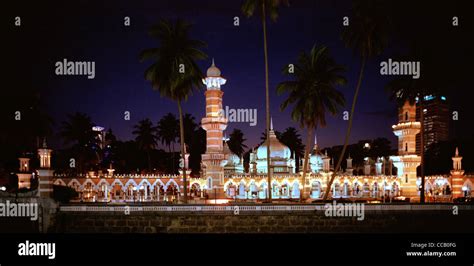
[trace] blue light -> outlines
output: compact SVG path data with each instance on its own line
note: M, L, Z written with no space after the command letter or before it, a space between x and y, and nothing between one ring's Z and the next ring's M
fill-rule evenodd
M427 101L434 99L434 96L432 95L426 95L428 96L424 96L424 100Z
M441 100L445 101L446 99L446 97L445 96L441 96Z

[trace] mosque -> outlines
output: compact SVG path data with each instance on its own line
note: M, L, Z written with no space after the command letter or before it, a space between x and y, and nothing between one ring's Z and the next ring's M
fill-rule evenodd
M245 170L243 159L232 152L223 138L228 121L222 113L224 92L222 88L227 82L213 61L203 82L206 86L205 97L205 115L201 121L202 128L206 130L206 152L202 155L201 178L189 178L190 202L224 203L231 200L240 201L256 201L268 198L267 168L267 149L270 144L270 170L272 174L271 191L273 200L281 201L298 200L303 192L303 197L312 200L321 199L334 169L331 158L320 151L316 137L309 161L309 169L303 185L302 172L296 172L296 162L289 148L277 139L272 123L268 140L250 153L249 171ZM379 200L383 198L409 198L413 201L419 200L421 182L416 173L416 169L420 164L420 158L416 153L416 135L420 130L420 122L416 121L416 107L407 103L399 109L399 123L391 127L398 140L398 155L387 158L373 160L367 159L363 167L363 175L355 175L350 155L347 159L347 168L338 172L330 191L329 198L358 198L368 200ZM120 202L177 201L182 195L183 183L181 174L177 175L116 175L113 168L105 172L91 172L73 177L52 174L50 167L51 150L45 146L38 151L41 166L37 173L40 177L39 193L51 193L51 184L73 187L79 194L77 201L92 202ZM474 176L464 175L461 163L462 158L456 148L453 159L453 169L450 176L427 176L425 186L427 197L439 201L451 201L455 198L472 195ZM29 187L29 167L27 158L20 158L20 187ZM50 181L40 181L42 177L50 176ZM187 169L189 153L184 160Z

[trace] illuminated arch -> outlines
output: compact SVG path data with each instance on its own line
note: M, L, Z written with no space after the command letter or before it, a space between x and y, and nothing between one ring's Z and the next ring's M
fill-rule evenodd
M465 192L463 191L468 191L471 195L472 193L473 185L471 181L472 180L467 179L463 184L462 189L463 195Z
M86 179L86 181L82 184L81 188L82 186L82 191L85 188L87 184L91 184L91 186L93 190L97 190L97 187L91 179Z
M110 187L110 186L106 180L105 179L101 179L96 186L98 190L101 188L101 184L102 186L105 182L105 184L109 189Z
M434 189L434 185L430 182L432 181L426 180L425 183L425 192L429 192L431 188L432 191ZM390 185L391 187L391 184Z
M66 184L63 180L59 178L60 179L56 179L53 184L55 185L66 186Z
M227 190L229 186L229 185L233 184L233 185L237 184L231 179L227 180L224 184L224 190L227 191Z
M114 179L114 181L112 182L110 186L112 187L116 185L120 185L123 189L124 186L122 182L118 179Z
M174 184L176 187L178 192L180 192L180 187L177 182L173 179L170 179L166 184L164 189L166 190L164 191L167 191L169 186L172 184Z
M67 185L69 187L73 188L77 191L80 191L82 186L81 186L80 182L76 179L75 178L71 180Z
M143 179L138 185L138 187L141 187L142 185L145 186L145 184L149 186L151 189L152 185L147 179Z
M136 180L130 179L126 182L126 183L124 187L126 189L124 190L129 189L127 188L131 185L136 188L137 186L136 182L134 181Z
M160 179L158 179L151 185L152 191L158 184L158 186L162 186L164 189L165 185Z

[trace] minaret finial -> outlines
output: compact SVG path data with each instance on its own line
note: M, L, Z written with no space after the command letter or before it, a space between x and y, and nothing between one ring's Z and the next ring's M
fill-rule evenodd
M456 147L455 156L458 157L459 155L458 147Z
M212 66L215 66L215 62L213 57L212 60Z
M270 131L273 131L273 121L271 116L270 123Z
M42 146L43 148L47 148L46 138L43 138L43 142Z

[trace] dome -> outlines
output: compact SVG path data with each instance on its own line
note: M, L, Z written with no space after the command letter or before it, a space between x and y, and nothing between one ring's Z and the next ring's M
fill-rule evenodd
M310 163L313 165L319 165L323 163L323 159L324 155L322 154L318 151L319 152L313 153L311 154L310 159Z
M270 133L270 157L272 158L291 159L291 151L287 146L283 144L279 141L278 140L273 130L271 130ZM257 159L266 159L267 157L267 142L264 142L257 150Z
M240 163L240 159L236 154L232 152L228 146L227 142L224 143L223 152L227 159L227 165L237 165Z
M215 66L214 59L213 59L211 67L208 68L207 72L207 76L210 77L219 77L221 76L221 72L220 69Z
M228 162L229 163L234 165L238 165L240 163L240 159L236 154L232 153L229 155Z

